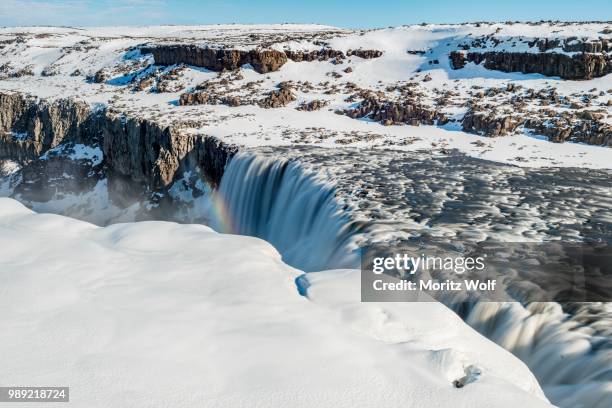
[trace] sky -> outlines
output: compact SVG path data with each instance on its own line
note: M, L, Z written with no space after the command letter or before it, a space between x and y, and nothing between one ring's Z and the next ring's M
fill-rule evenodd
M477 21L517 21L560 20L574 21L587 20L612 20L612 0L461 0L388 0L356 0L348 1L318 0L286 1L278 0L212 0L208 1L188 0L0 0L0 26L31 25L93 26L122 25L249 23L316 23L348 28L372 28L429 22L433 23Z

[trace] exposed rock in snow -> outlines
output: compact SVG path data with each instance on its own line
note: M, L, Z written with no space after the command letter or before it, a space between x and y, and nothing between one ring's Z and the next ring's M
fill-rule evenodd
M602 54L595 54L585 53L569 56L565 54L560 54L547 52L543 53L494 52L469 52L463 58L453 51L450 56L452 65L454 69L464 68L466 61L478 64L484 62L484 68L506 72L537 73L552 76L557 76L565 79L586 80L604 76L612 72L612 57Z

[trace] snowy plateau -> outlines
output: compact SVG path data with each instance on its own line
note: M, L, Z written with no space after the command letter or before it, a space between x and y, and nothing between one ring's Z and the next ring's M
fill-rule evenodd
M371 30L349 30L315 24L118 27L0 27L0 227L0 385L69 386L72 407L541 407L547 406L605 408L612 406L612 303L430 302L426 303L360 302L360 247L405 242L476 244L484 242L612 242L612 23L505 23L406 26Z

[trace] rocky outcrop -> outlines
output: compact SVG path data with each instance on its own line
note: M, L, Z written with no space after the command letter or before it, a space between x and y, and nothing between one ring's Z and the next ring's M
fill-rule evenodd
M179 96L179 105L183 106L208 104L211 105L224 105L234 107L252 103L251 101L240 97L228 95L220 95L206 91L195 91L193 92L185 92Z
M276 71L287 61L287 57L284 52L273 50L243 50L202 47L189 44L179 44L175 45L161 45L141 48L141 53L145 54L152 53L156 64L163 65L186 64L205 68L214 71L234 70L246 64L250 64L256 72L264 73Z
M305 61L309 62L314 61L322 61L332 59L336 59L341 60L345 58L345 54L341 51L325 48L321 48L323 49L308 51L296 51L286 50L285 53L287 58L295 62L301 62Z
M319 110L328 105L330 101L320 100L311 100L313 101L305 102L299 105L296 109L302 111L314 111Z
M550 38L537 39L528 45L535 46L542 52L553 50L559 48L566 52L573 52L596 53L607 52L612 50L612 42L607 39L601 38L598 40L583 41L575 37L573 37L562 39L557 38L549 39Z
M106 163L111 174L144 185L150 190L159 190L167 187L185 171L201 171L202 176L214 187L219 183L226 163L238 149L234 146L226 144L208 136L202 135L185 135L172 127L162 126L154 122L140 118L108 115L106 119L103 133L103 147Z
M581 80L591 79L612 73L612 58L606 54L600 53L584 53L569 55L554 52L538 53L516 52L475 52L463 53L455 51L450 53L449 57L452 69L462 69L466 62L473 62L477 64L484 63L484 68L506 72L538 73L548 76L557 76L564 79Z
M348 56L354 56L367 59L380 57L383 53L378 50L368 50L360 49L347 51L346 55L342 51L326 48L309 51L296 51L288 50L284 51L255 49L251 50L243 50L203 47L190 44L178 44L174 45L161 45L141 47L141 53L145 54L152 53L156 64L163 65L185 64L202 67L215 71L221 71L234 70L246 64L250 64L256 72L263 73L276 71L290 59L295 62L310 61L321 61L333 59L338 63Z
M179 105L183 106L207 104L210 100L210 96L207 92L203 91L199 91L195 92L185 92L179 96Z
M437 111L430 107L423 106L413 101L408 100L403 102L383 101L379 100L374 97L366 97L357 108L346 110L342 113L352 118L362 118L366 117L386 125L401 124L405 123L410 125L417 126L422 124L426 125L443 124L448 121L444 114Z
M116 204L128 205L145 192L164 191L185 172L195 172L213 188L219 184L226 164L237 151L236 146L226 144L213 137L193 134L183 134L173 127L163 126L151 120L125 116L103 110L94 111L85 103L67 99L54 101L40 100L18 93L0 93L0 158L23 162L21 176L25 182L14 191L28 200L39 202L49 200L58 192L77 192L89 189L102 178L108 178L109 195ZM100 145L104 156L94 162L71 154L72 148L76 143L86 145L89 149Z
M70 99L61 99L53 101L41 100L19 93L0 93L0 158L9 158L13 160L26 161L37 157L66 140L80 141L97 137L99 124L88 104Z
M547 136L550 141L560 143L568 141L585 143L595 145L612 147L612 126L606 123L588 118L576 120L569 116L562 117L546 120L536 118L530 119L525 122L525 128L530 129L536 133Z
M33 160L24 165L21 171L21 178L26 181L15 186L14 193L29 201L40 202L46 202L54 198L69 194L79 194L93 189L100 179L104 177L103 167L101 163L94 163L90 160L83 158L71 158L63 154L45 156L45 160ZM67 143L64 150L69 151L71 143Z
M587 110L576 112L563 112L559 113L552 110L543 112L543 115L539 116L533 113L517 114L499 113L491 110L481 109L473 105L464 116L462 123L463 131L490 137L503 136L513 133L520 126L533 133L545 136L552 142L561 143L568 141L612 147L612 126L602 121L603 115L593 111Z
M496 115L488 111L479 111L472 108L464 115L462 122L462 129L467 132L475 133L490 137L503 136L513 132L523 121L510 115Z
M450 64L451 68L455 70L463 68L466 65L467 61L465 55L465 53L460 51L452 51L449 55Z
M268 95L259 101L258 100L258 105L263 108L276 108L283 107L287 105L296 99L291 87L282 83L279 86L280 90L274 90L269 92Z
M356 56L365 59L379 58L384 52L377 50L367 50L361 49L353 50L349 50L345 53L341 51L328 48L321 48L323 49L308 51L298 51L286 50L285 53L289 59L296 62L309 61L323 61L332 59L338 62L342 61L347 57Z
M354 56L359 57L364 59L368 59L377 58L383 55L383 52L379 50L359 49L355 50L348 50L347 52L347 56Z

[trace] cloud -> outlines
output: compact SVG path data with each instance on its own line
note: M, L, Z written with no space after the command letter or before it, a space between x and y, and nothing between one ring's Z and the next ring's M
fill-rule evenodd
M104 0L100 1L88 0L0 0L0 25L11 26L49 25L60 26L129 25L162 24L167 15L166 10L169 3L165 0Z

